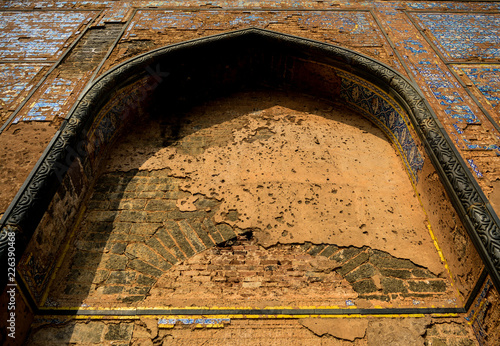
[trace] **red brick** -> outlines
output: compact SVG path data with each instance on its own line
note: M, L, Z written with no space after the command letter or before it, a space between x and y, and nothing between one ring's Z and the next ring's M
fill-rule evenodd
M183 270L182 275L194 276L198 276L199 275L199 271L195 270L189 270L188 271L184 271Z
M207 282L211 280L211 277L209 276L197 276L192 278L194 279L192 280L202 282Z

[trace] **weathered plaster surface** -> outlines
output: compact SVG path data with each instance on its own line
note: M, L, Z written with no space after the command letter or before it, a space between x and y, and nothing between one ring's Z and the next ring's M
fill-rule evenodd
M248 94L225 101L213 101L209 107L194 108L180 123L179 140L164 149L148 145L144 142L160 135L158 124L145 128L141 134L142 141L133 135L116 149L106 167L107 171L129 169L154 170L165 169L167 174L182 178L181 190L218 199L222 203L214 218L218 222L224 222L241 229L254 229L261 245L268 246L278 243L300 243L307 241L359 247L368 246L389 252L398 257L407 258L439 274L443 269L427 230L426 219L400 159L380 130L359 116L341 108L309 99L291 100L282 95L266 99L265 94ZM232 220L228 218L229 212L238 215Z
M399 156L382 132L367 120L343 106L292 93L264 91L239 93L158 118L139 120L127 134L121 137L107 159L68 252L50 290L46 306L90 306L94 307L139 306L212 306L221 305L240 306L311 305L352 304L367 307L457 306L458 300L447 270L441 261L428 229L428 221Z

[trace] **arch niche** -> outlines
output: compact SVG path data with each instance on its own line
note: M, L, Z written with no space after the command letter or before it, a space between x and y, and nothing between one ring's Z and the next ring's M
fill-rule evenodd
M177 44L152 51L121 64L103 76L87 90L63 124L4 217L2 232L15 232L20 246L18 252L19 271L36 306L43 305L51 281L50 274L57 266L56 261L69 238L74 225L82 215L80 211L90 187L99 175L103 161L114 142L132 122L154 108L166 114L173 114L187 105L212 99L242 89L266 88L297 91L323 99L341 102L366 117L379 127L397 148L438 239L444 239L442 249L449 262L451 272L457 278L469 276L472 280L462 282L458 278L457 285L463 298L467 298L478 280L484 264L496 286L500 288L500 240L497 217L420 92L402 76L391 68L372 59L349 50L327 44L259 29L247 29ZM456 214L460 220L453 227L468 235L459 249L455 247L449 224ZM449 197L436 199L445 189ZM6 256L5 244L1 254Z

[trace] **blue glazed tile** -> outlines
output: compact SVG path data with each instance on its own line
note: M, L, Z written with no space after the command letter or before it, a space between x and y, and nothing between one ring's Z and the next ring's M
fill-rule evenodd
M0 64L0 100L8 107L24 92L25 95L30 91L33 86L33 80L44 67L49 65L39 64L14 64L8 63L6 64Z
M467 161L475 174L478 178L482 178L483 176L483 175L479 170L477 166L475 164L473 160L474 159L468 159Z
M500 106L500 65L494 65L486 66L482 65L472 66L463 66L458 66L472 82L474 85L494 108Z
M381 128L392 141L396 143L402 155L405 159L405 163L415 182L417 181L418 173L423 168L423 158L419 151L408 127L409 121L406 117L401 109L395 109L395 106L378 94L374 92L373 87L356 77L340 71L337 73L342 77L340 97L345 101L370 119Z
M3 44L0 48L0 59L5 60L21 60L25 59L38 60L57 60L62 54L64 50L64 46L68 39L75 35L78 28L87 23L96 14L92 12L62 11L39 11L23 12L9 11L7 12L0 12L0 40Z
M174 318L161 318L157 321L159 325L174 325L178 324L189 325L195 324L204 325L225 324L228 324L232 321L228 318Z
M480 59L498 59L500 56L500 35L498 35L500 28L500 15L496 14L478 14L456 13L419 13L415 15L432 35L432 39L446 58L451 60Z
M13 123L17 123L21 118L25 121L40 121L51 120L58 116L64 116L61 111L68 101L75 87L75 81L70 80L58 77L54 79L51 83L42 87L43 92L42 94L33 105L31 105L27 113L24 117L18 117ZM47 88L44 91L43 88Z

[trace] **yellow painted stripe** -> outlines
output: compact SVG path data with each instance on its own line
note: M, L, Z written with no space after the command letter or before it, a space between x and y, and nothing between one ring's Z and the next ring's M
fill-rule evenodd
M475 311L473 316L469 322L468 320L468 324L471 325L475 322L479 313L482 309L483 306L485 302L484 298L480 303L476 310Z
M170 315L166 316L162 315L120 316L122 315L95 315L91 316L75 315L64 316L62 315L38 315L37 318L46 318L74 320L137 320L145 318L154 319L188 319L207 318L246 319L252 319L256 318L263 319L293 319L316 318L335 318L339 319L372 318L423 318L428 315L415 313L416 314L377 314L363 315L359 314L337 315L314 314L294 315L283 314L273 315L244 315L240 314L228 315L192 315L188 316L182 315ZM460 315L456 313L446 313L444 314L430 314L430 316L438 318L458 317ZM169 326L169 324L159 324L158 327L164 328L160 326ZM471 324L475 321L472 320L467 323Z

